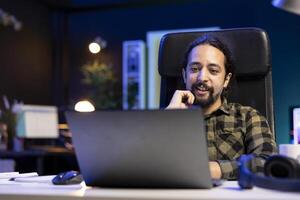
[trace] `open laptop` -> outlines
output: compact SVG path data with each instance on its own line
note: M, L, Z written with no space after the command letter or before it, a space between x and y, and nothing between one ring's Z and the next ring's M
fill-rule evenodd
M212 183L208 163L208 157L205 131L203 121L202 110L194 109L196 110L143 110L121 111L97 111L89 113L67 112L66 117L71 130L76 153L82 175L85 181L88 186L112 187L167 188L212 188Z

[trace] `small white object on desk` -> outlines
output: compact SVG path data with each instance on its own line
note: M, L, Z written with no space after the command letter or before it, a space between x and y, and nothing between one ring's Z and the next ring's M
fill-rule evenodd
M34 177L39 175L35 172L27 173L11 172L3 172L5 173L0 173L0 179L5 179L12 180L17 178L26 177Z
M15 176L19 175L19 172L3 172L5 173L0 173L0 179L9 179Z
M32 177L27 176L14 178L15 183L16 182L20 182L35 183L52 183L51 180L56 176L54 175L50 175L48 176L30 176Z

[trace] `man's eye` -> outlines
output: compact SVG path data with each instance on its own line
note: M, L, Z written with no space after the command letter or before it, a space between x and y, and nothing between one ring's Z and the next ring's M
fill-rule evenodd
M210 69L210 72L213 74L218 74L219 72L219 70L215 69Z
M198 72L199 71L198 67L192 67L189 69L193 72Z

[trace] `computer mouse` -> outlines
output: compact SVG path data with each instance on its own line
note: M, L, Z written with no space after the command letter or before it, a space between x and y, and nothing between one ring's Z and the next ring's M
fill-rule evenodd
M77 171L66 171L68 172L64 172L60 173L57 175L52 179L52 183L55 185L63 185L80 184L83 180L83 178L81 174Z

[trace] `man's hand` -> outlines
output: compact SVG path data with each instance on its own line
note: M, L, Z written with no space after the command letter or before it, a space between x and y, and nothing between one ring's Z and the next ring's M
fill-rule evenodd
M167 109L186 109L191 105L192 105L195 99L194 95L188 90L176 90L169 104L166 108Z
M210 160L209 165L211 176L212 179L221 179L222 175L221 169L219 164L217 164L219 163L215 161L211 161Z

